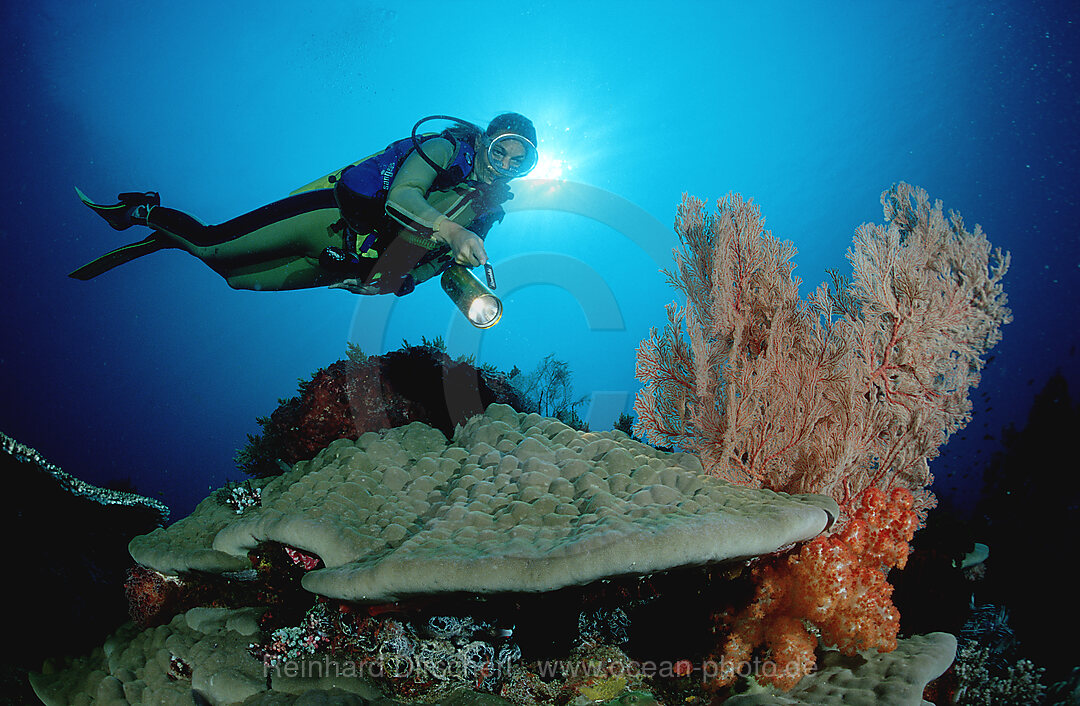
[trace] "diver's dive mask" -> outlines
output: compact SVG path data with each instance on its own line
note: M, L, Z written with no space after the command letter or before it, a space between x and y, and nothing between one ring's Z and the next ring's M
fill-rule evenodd
M535 145L524 136L513 133L504 133L488 141L486 153L488 162L494 172L504 178L518 178L526 175L534 169L538 161L538 153Z

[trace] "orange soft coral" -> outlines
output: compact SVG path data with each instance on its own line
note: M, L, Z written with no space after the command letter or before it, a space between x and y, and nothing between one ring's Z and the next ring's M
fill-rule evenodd
M817 627L822 643L832 645L847 655L866 648L886 652L895 649L900 615L891 601L892 587L886 580L887 569L905 566L910 541L918 524L910 491L896 488L888 499L882 490L872 486L863 492L852 505L852 518L839 533L810 541L798 551L761 560L751 570L757 585L753 601L738 614L721 616L729 631L719 656L719 668L713 687L728 685L745 670L756 647L768 649L768 660L759 668L758 679L787 691L814 668L816 658L814 653L818 640L807 628L807 622Z

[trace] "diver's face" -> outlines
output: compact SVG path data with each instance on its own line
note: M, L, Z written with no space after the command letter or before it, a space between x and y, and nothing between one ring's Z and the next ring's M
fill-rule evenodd
M492 166L504 175L519 173L524 165L527 154L527 149L519 140L511 139L502 139L493 144L490 153Z
M486 144L479 150L484 168L483 173L486 181L492 181L496 179L508 179L520 176L529 157L529 150L520 140L504 135L496 138L493 142Z

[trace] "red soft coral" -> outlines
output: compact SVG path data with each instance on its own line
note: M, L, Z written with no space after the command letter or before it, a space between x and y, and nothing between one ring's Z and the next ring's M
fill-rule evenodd
M794 553L760 560L751 571L757 585L753 601L738 614L720 616L730 629L719 656L719 669L713 687L730 684L745 670L755 648L764 646L769 656L757 678L787 691L812 669L816 662L814 651L818 641L807 628L807 622L816 626L822 643L832 645L847 655L866 648L886 652L895 649L900 615L891 600L892 587L886 580L887 569L905 566L910 541L918 524L910 491L896 488L888 499L882 490L872 487L863 492L852 505L852 518L838 534L813 540Z

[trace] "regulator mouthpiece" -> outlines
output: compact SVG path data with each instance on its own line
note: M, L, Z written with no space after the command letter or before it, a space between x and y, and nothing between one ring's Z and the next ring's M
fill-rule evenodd
M492 327L500 320L502 313L502 304L498 297L466 268L454 262L441 276L441 286L459 309L474 326L483 329Z

